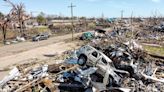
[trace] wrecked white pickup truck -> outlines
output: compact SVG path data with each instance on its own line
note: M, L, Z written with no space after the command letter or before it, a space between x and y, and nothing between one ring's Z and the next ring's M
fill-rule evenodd
M121 76L118 75L121 74L128 74L128 72L120 70L117 70L114 65L111 59L109 58L104 54L91 46L87 45L85 46L84 46L79 49L78 58L78 64L82 66L86 65L89 66L97 67L99 69L96 72L101 75L103 76L103 84L105 85L109 85L110 82L115 83L115 85L119 85L121 82Z

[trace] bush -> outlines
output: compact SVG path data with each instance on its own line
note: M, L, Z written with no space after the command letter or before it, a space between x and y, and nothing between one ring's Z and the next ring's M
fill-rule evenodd
M96 24L94 23L89 23L88 26L89 29L95 29L96 28Z

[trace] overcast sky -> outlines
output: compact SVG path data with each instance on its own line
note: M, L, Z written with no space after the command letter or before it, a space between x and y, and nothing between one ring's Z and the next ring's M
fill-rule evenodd
M145 17L152 16L156 14L160 16L162 15L163 17L164 13L164 0L10 0L15 3L19 3L21 2L25 4L27 12L29 13L32 12L36 15L37 14L40 12L43 12L47 14L62 15L66 16L70 16L70 9L67 7L72 3L77 6L74 9L74 15L77 16L97 17L101 17L103 13L105 17L120 17L121 13L121 10L124 10L124 16L127 17L131 16L132 11L133 13L133 15L136 16L140 16ZM2 0L0 0L0 11L4 13L8 13L11 8L12 7L7 6L7 4Z

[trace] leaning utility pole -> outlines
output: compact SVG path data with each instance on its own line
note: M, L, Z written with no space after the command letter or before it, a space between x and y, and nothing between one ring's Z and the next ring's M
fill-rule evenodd
M72 26L72 42L74 38L74 29L73 16L73 8L76 7L76 6L71 3L71 5L67 7L70 8L71 8L71 14Z

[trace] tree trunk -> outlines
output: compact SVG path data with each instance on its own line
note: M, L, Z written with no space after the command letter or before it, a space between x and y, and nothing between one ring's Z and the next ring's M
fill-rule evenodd
M22 23L22 35L24 35L25 31L25 26L24 21L20 22Z
M6 44L6 26L4 24L2 28L3 34L3 43Z
M22 23L20 19L19 18L19 22L20 32L20 37L23 33L22 32Z

